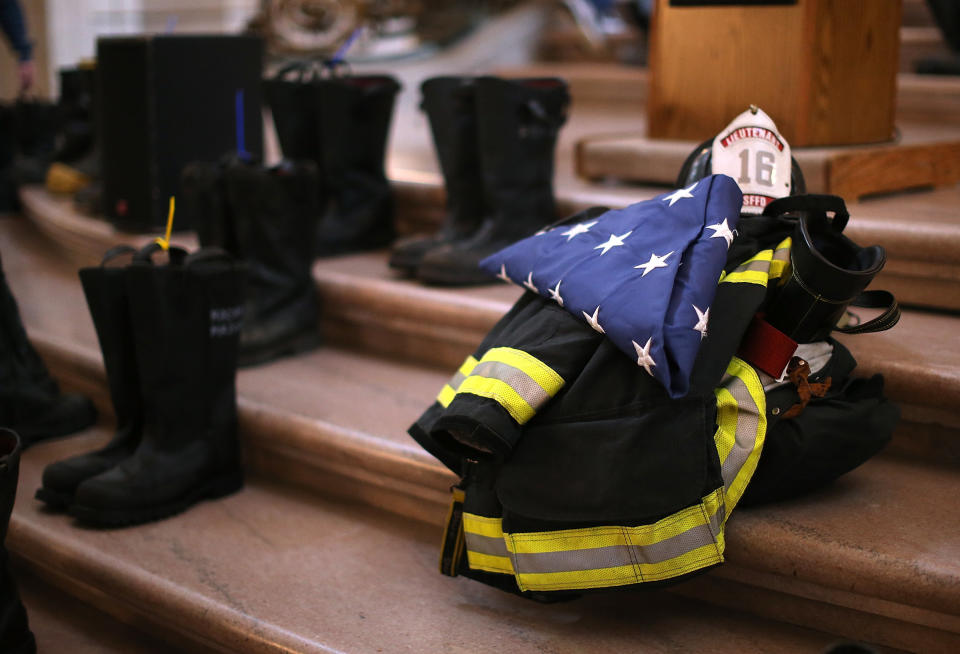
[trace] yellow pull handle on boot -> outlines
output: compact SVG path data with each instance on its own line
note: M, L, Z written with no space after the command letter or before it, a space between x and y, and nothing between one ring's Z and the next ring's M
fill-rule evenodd
M90 185L91 181L90 177L67 165L57 162L53 162L48 169L45 184L46 188L50 191L56 193L72 194Z
M158 243L166 252L169 248L175 209L175 196L171 196L169 202L169 208L167 224L166 225L165 236L156 238L154 242Z

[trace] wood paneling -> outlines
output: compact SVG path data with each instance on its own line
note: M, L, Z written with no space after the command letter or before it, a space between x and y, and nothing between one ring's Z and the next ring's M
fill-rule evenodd
M653 17L650 54L649 135L654 138L702 140L715 134L751 103L764 107L792 145L834 145L886 141L892 136L900 9L899 0L800 0L796 6L671 8L667 0L659 0Z

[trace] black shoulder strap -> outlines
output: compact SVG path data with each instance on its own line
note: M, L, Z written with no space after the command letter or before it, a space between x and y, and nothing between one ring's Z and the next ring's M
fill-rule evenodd
M189 267L195 264L208 262L235 263L236 259L225 250L217 247L207 247L196 251L188 255L184 261L184 266Z
M874 333L887 330L896 325L900 318L901 312L898 304L892 293L882 290L870 290L862 293L850 304L854 306L866 308L882 308L886 309L883 314L864 323L836 329L835 331L848 334Z
M771 201L764 209L763 215L776 216L793 212L815 212L822 215L832 212L834 216L830 223L833 229L838 233L843 231L849 219L849 213L842 198L838 196L821 194L809 194L805 195L791 195Z
M138 252L132 245L122 244L110 248L103 256L100 266L104 266L113 259L126 254L134 255Z

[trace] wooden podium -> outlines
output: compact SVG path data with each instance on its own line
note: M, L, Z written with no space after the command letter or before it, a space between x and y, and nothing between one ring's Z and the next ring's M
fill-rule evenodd
M657 0L652 20L649 63L648 132L649 138L702 141L713 136L751 103L763 107L792 146L823 146L885 142L893 137L901 0L797 0L793 3L719 3L715 0Z

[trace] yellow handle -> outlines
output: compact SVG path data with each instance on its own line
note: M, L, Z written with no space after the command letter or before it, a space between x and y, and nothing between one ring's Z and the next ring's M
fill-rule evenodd
M159 244L166 252L169 248L175 209L175 197L171 195L169 202L169 210L165 236L162 238L155 239L155 242Z

